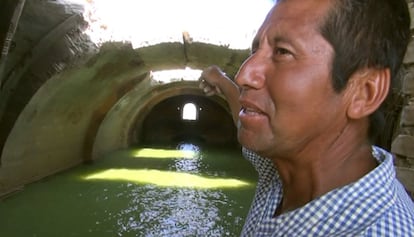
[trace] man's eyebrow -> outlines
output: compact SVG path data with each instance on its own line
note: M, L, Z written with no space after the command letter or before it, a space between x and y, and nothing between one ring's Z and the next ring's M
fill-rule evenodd
M290 46L294 47L298 46L298 42L295 40L290 38L283 35L276 35L278 36L274 36L271 40L270 43L275 44L282 43L292 45ZM251 46L251 51L253 51L260 47L260 37L256 36L253 40Z
M292 40L284 36L277 36L272 39L272 43L285 43L294 44L294 42L292 42Z
M272 43L273 45L277 45L281 44L285 47L289 47L292 51L293 49L298 50L303 50L303 44L302 39L291 37L284 35L280 35L273 37L271 44Z

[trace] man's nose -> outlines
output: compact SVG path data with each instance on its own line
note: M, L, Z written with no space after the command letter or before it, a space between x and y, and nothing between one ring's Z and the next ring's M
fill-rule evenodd
M259 89L264 86L265 78L265 64L260 58L258 54L253 54L248 58L244 61L235 77L235 81L237 85L241 88L248 88Z

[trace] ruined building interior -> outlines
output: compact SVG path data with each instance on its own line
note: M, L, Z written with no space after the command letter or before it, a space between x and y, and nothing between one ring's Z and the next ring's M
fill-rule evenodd
M0 44L2 48L0 69L0 196L9 195L25 185L80 164L90 162L112 151L141 143L173 142L185 137L217 145L236 145L236 132L226 102L222 97L205 97L200 90L196 80L186 80L184 76L174 77L168 82L162 80L158 72L168 70L178 70L191 73L194 69L196 73L214 63L224 69L230 77L234 76L238 68L249 53L248 47L242 48L232 47L225 42L209 42L191 30L175 32L174 36L151 43L144 40L137 44L114 38L96 43L86 31L112 31L111 25L99 24L94 30L90 25L100 20L93 14L94 10L69 1L37 0L5 0L0 2ZM397 173L409 192L414 192L414 41L409 46L404 62L404 69L399 80L396 84L386 110L387 127L379 144L396 154L395 162ZM200 119L189 126L184 126L180 116L186 104L197 111ZM136 22L131 21L127 30L141 32ZM157 19L151 18L145 25L150 26ZM410 3L410 10L414 13L414 4ZM163 34L170 33L164 30Z

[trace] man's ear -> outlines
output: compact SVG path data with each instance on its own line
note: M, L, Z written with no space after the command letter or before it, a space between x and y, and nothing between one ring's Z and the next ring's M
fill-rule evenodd
M346 89L350 99L347 110L347 114L349 118L353 119L357 119L361 118L366 117L371 114L378 109L387 96L388 94L391 82L390 70L387 68L380 69L376 68L365 68L354 73L350 79Z

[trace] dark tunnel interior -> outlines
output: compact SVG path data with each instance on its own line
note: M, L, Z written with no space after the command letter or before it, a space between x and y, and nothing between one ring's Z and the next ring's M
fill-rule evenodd
M190 142L194 144L222 146L237 146L237 134L235 126L229 112L212 100L203 96L191 95L179 95L163 100L152 109L146 117L143 123L140 136L143 144L159 145L174 144L185 142Z

